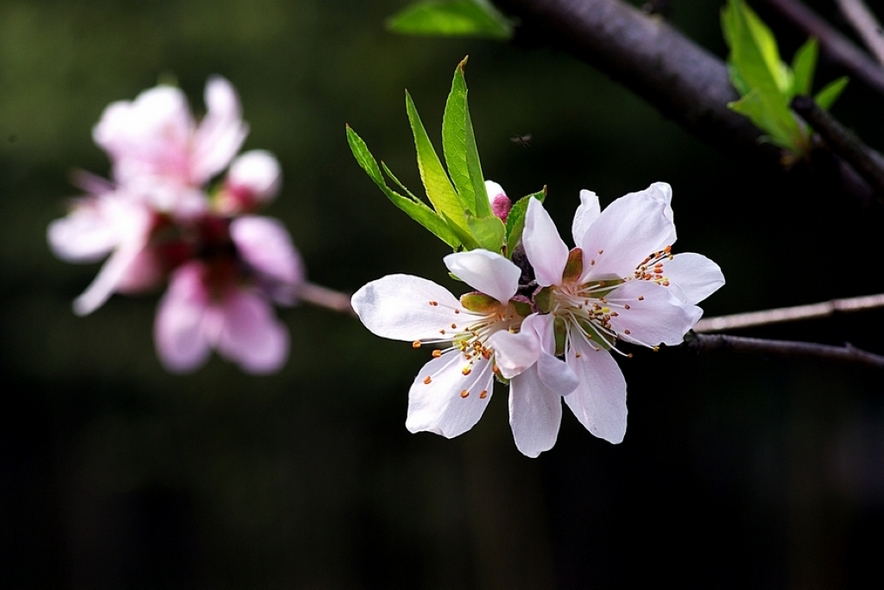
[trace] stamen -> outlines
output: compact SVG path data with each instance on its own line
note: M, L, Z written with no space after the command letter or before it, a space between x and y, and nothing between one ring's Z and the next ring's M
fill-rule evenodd
M488 393L487 390L482 390L479 395L480 399L484 399L487 398Z
M431 382L432 381L431 376L427 376L423 381L424 384L429 385Z
M436 301L432 301L432 300L428 303L432 306L438 306L438 302Z
M464 399L468 397L469 395L469 391L465 389L460 392L460 397Z
M438 358L441 357L442 353L442 351L438 349L434 349L431 354L434 358Z

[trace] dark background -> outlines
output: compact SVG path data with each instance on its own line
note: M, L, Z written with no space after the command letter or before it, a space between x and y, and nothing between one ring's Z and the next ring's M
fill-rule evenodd
M882 215L831 192L756 169L698 141L605 77L557 50L483 41L400 37L384 32L383 23L404 1L290 0L141 0L136 2L7 0L0 4L0 382L4 402L0 434L0 586L5 588L356 587L612 587L668 579L680 587L825 588L859 586L865 574L878 576L884 521L884 404L880 371L819 361L664 350L621 363L629 385L629 428L624 443L614 446L589 435L566 409L557 446L534 461L517 453L507 423L504 387L476 428L454 440L404 430L407 388L426 356L405 344L375 338L353 319L306 306L278 311L293 335L291 360L278 375L256 378L217 358L190 376L167 375L154 354L151 332L157 296L115 297L88 318L74 317L69 304L93 278L99 265L69 265L53 258L44 240L47 223L64 214L65 199L77 193L67 179L75 167L106 175L110 164L89 135L104 108L173 76L200 110L206 77L221 73L238 88L251 131L245 147L271 149L282 161L285 188L268 213L286 221L316 283L347 291L390 272L410 272L453 286L440 260L447 248L388 203L352 160L343 131L348 122L414 191L419 186L402 93L409 88L435 141L454 66L467 54L471 110L485 173L515 197L549 186L548 209L566 231L582 188L598 191L603 203L659 180L672 183L679 235L676 251L700 251L722 265L728 284L704 304L708 316L881 292ZM754 330L742 334L858 345L881 354L881 312ZM833 111L878 149L884 148L883 100L853 82ZM724 57L716 1L675 1L674 23L710 50ZM788 58L803 39L774 21ZM509 139L527 132L534 136L528 150ZM823 63L820 83L840 74Z

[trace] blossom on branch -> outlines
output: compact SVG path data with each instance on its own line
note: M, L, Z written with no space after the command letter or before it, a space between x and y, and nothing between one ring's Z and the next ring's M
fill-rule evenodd
M477 290L457 298L446 289L431 281L410 275L390 275L369 283L357 291L352 298L353 308L366 327L378 336L411 342L415 348L436 344L447 345L433 350L432 359L421 369L410 389L406 426L410 432L429 431L451 438L466 432L478 421L491 398L495 374L510 381L512 390L517 391L528 368L536 362L540 345L536 331L523 330L523 320L531 313L530 303L516 295L521 269L503 257L483 249L449 255L443 260L451 272ZM561 394L569 392L576 385L568 374L552 372L543 376L545 386ZM531 423L512 423L515 438L531 438ZM517 419L531 419L530 413L523 413ZM531 373L529 379L537 380L537 373Z
M74 202L68 216L50 223L47 239L56 255L71 262L95 262L108 256L96 279L74 303L75 312L84 316L101 306L114 292L136 293L155 288L170 280L169 290L160 303L155 326L155 340L160 359L169 370L180 372L196 369L207 359L211 348L253 374L279 370L288 357L288 334L283 324L276 319L272 304L294 305L304 279L304 267L285 227L279 221L250 214L277 196L281 182L280 164L271 153L258 149L236 156L249 129L242 120L239 101L231 84L221 77L210 78L204 95L208 113L196 124L183 93L177 88L162 86L142 92L133 102L119 101L106 108L93 133L96 143L107 151L112 163L112 182L83 174L81 185L88 194ZM227 172L214 188L210 183L227 168Z
M671 205L671 188L666 183L655 183L646 190L620 197L601 212L597 196L589 191L582 191L580 205L575 215L572 230L576 248L569 250L540 202L533 199L528 205L523 242L527 257L533 268L539 289L534 298L537 308L549 318L544 327L547 341L555 340L555 351L578 377L579 386L564 399L577 418L591 433L612 443L622 442L626 427L626 383L612 353L630 356L620 350L621 342L656 348L661 344L678 345L701 317L702 311L696 304L724 285L724 277L716 263L698 254L671 254L671 247L676 238Z

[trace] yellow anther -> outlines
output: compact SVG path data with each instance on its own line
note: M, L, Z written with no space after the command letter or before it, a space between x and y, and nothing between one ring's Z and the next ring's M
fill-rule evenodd
M423 381L424 384L430 384L432 380L431 377L432 376L427 376Z
M420 340L414 340L412 344L413 348L418 349L416 348L420 348L422 343L421 342Z
M468 390L465 389L460 392L460 396L465 399L466 398L470 395L469 394Z

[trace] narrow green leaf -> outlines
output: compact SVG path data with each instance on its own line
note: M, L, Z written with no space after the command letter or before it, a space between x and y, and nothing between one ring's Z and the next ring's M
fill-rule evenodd
M493 252L500 253L503 247L505 240L505 227L502 221L497 217L492 215L482 218L468 216L468 223L470 228L471 234L475 239L479 247Z
M387 22L388 29L399 33L421 35L470 36L506 40L511 39L513 32L512 25L491 4L484 0L429 0L411 4L390 18Z
M818 43L816 39L810 38L797 50L793 58L792 66L793 74L793 82L791 91L788 95L789 99L797 95L809 95L811 91L813 79L817 61L818 53Z
M848 77L844 76L835 80L827 85L815 96L815 100L820 107L828 111L844 90L849 81Z
M377 162L368 149L365 143L351 127L346 127L348 143L357 162L388 198L391 202L452 248L457 250L461 245L461 241L449 227L445 220L441 218L423 202L414 198L407 198L388 187L382 175ZM397 183L401 185L389 171L385 165L384 168Z
M452 82L452 88L446 101L442 129L443 151L449 172L460 197L461 203L465 211L478 217L486 217L492 214L488 201L476 143L469 113L467 98L468 92L464 75L465 58L457 67Z
M464 210L457 193L451 183L421 121L410 94L406 91L406 108L413 133L417 155L417 161L420 174L427 196L437 213L443 214L464 230L468 230Z
M770 30L743 0L731 0L725 10L728 15L722 19L723 25L730 28L725 37L730 43L731 54L729 59L740 73L740 75L751 88L757 88L763 93L774 92L784 94L791 86L791 71L781 62L775 38Z
M529 199L534 198L542 202L545 198L546 194L546 186L541 191L525 196L514 203L508 214L506 225L506 254L509 259L521 240L522 234L524 230L524 221L527 210Z

